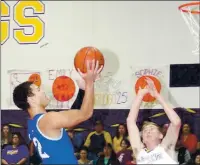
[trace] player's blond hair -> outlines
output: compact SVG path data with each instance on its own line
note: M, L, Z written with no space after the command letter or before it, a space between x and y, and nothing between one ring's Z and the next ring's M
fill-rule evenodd
M157 127L160 132L162 133L162 130L160 126L153 122L146 121L143 123L142 130L143 132L144 128L148 126L148 125L152 125Z

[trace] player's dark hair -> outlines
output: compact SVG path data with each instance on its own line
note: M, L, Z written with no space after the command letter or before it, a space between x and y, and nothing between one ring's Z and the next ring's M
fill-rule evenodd
M16 106L21 109L27 111L30 106L27 100L28 97L33 96L33 95L32 91L31 86L33 83L31 82L25 81L27 82L24 82L15 87L14 91L13 92L13 100Z

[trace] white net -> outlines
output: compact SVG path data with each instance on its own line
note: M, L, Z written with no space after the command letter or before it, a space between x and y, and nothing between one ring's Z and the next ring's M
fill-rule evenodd
M192 2L194 3L190 3L190 5L186 5L181 7L182 8L179 8L181 12L182 16L190 31L193 37L194 37L195 45L196 48L192 51L193 54L198 55L199 55L200 37L200 18L199 20L200 12L200 2Z

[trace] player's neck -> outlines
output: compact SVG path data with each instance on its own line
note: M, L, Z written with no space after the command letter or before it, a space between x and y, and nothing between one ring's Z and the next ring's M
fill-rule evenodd
M39 107L32 107L28 110L31 120L35 115L39 114L44 113L46 113L45 107L37 106Z
M158 145L161 143L159 142L148 142L150 143L146 143L146 147L148 151L154 150L157 146L158 148Z

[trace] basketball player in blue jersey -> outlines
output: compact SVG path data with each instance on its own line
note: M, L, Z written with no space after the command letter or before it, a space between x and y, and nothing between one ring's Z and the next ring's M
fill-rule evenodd
M37 86L30 82L25 82L17 86L14 90L13 94L13 98L15 105L19 108L23 110L28 111L30 117L28 121L28 136L33 142L39 154L42 159L42 164L68 164L73 165L78 164L76 157L74 155L74 150L71 142L64 128L68 128L73 127L84 121L88 120L93 114L94 102L94 82L98 77L103 67L104 66L99 67L98 61L95 66L95 60L91 61L87 61L87 72L82 74L78 68L79 75L83 78L85 85L85 92L82 104L80 110L76 109L57 112L48 112L44 109L46 108L50 101L43 90Z

